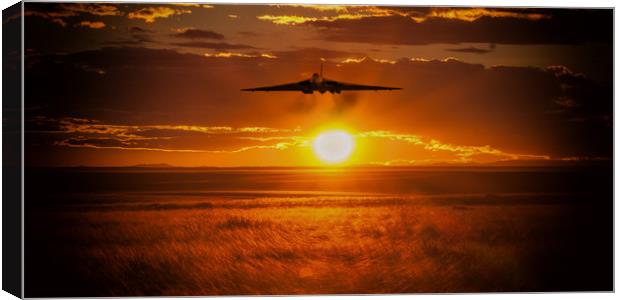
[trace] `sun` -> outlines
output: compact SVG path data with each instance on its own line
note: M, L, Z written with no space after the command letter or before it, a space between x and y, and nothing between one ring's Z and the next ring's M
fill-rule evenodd
M354 141L352 136L346 132L341 130L330 130L332 131L327 131L320 134L313 140L313 150L320 160L326 163L339 163L345 161L351 154L354 148Z

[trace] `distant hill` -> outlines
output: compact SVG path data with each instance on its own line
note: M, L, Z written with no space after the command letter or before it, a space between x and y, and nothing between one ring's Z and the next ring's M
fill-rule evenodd
M157 163L155 164L139 164L130 166L128 167L137 168L172 168L176 166L164 163Z
M505 161L501 161L488 164L486 165L497 166L553 166L572 166L595 165L601 165L610 164L612 160L507 160Z
M441 162L413 165L394 165L388 166L373 164L364 164L344 166L250 166L235 166L227 167L205 166L177 166L165 163L144 164L140 164L124 166L72 166L76 168L112 168L129 169L133 168L142 169L179 169L183 168L192 169L327 169L370 168L449 168L453 167L460 168L493 167L550 167L573 166L597 166L612 165L612 160L553 160L509 160L493 162L479 163L470 162L466 163Z

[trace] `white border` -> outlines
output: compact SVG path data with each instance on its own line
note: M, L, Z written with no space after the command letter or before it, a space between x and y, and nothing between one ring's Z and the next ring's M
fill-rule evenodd
M243 4L288 3L321 4L349 4L427 6L492 6L529 7L572 7L613 8L617 5L615 1L607 0L592 2L580 0L548 0L544 1L534 0L445 0L423 1L391 0L387 1L373 0L272 0L214 0L206 1L186 0L176 2L199 2L228 4L233 3ZM528 293L526 294L438 294L387 295L365 296L301 296L305 299L343 299L352 300L389 297L391 299L444 299L478 299L482 297L488 299L520 299L524 298L533 299L581 299L585 297L592 299L611 299L616 297L615 293ZM619 69L615 59L618 49L616 44L618 32L617 16L614 11L614 75L617 74ZM115 0L93 1L68 1L58 0L53 2L130 2L134 3L141 2L151 3L156 2L165 3L166 1L133 0L129 1ZM614 254L618 253L618 239L615 238L618 231L618 224L614 219ZM620 110L615 104L615 87L620 83L618 78L614 76L614 116L618 116ZM614 118L614 157L618 157L618 148L616 143L618 139L618 133L615 129L615 117ZM614 158L614 187L620 186L620 180L616 175L618 164ZM0 0L1 8L4 9L16 3L16 0ZM618 268L618 261L614 258L614 289L619 285L618 276L615 276L615 272ZM16 298L4 291L0 291L0 300ZM281 297L258 297L267 299L299 299L299 296L293 297L285 296ZM225 297L229 299L238 299L249 300L257 297ZM616 198L614 194L614 216L618 215L619 208L615 204ZM158 297L166 299L185 299L188 297ZM22 158L24 154L23 141L23 122L22 125ZM22 202L22 230L23 226L23 200ZM24 192L22 171L22 197ZM0 47L2 42L2 34L0 30ZM134 297L133 299L150 299L141 297ZM51 2L53 1L27 1L31 2ZM22 96L24 90L22 73ZM23 117L23 97L22 99L22 121ZM214 298L212 297L190 297L194 298ZM22 236L22 255L23 253L23 234ZM3 101L0 96L0 108ZM22 279L22 294L23 292L23 277ZM22 54L23 52L23 38L22 40ZM22 21L22 34L24 25ZM0 248L0 258L2 252ZM0 273L0 283L2 278ZM0 147L2 142L0 138ZM0 171L0 180L2 175Z

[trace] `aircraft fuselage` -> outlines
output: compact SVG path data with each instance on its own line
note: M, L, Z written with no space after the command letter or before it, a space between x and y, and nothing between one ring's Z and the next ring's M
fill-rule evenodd
M305 94L312 94L315 90L322 94L329 92L333 94L337 94L341 93L341 90L334 86L329 86L322 76L317 73L313 73L309 81L310 84L305 88L301 91Z

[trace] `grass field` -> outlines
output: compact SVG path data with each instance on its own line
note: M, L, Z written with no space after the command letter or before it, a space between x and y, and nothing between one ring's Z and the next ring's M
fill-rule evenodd
M214 193L158 193L150 194L130 193L106 195L99 201L87 201L31 211L29 233L33 238L27 241L26 296L227 295L338 294L453 292L603 290L611 286L610 242L605 227L609 221L597 206L566 196L535 194L503 195L374 195L331 193Z

